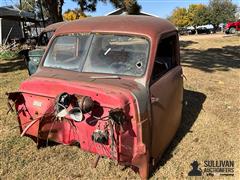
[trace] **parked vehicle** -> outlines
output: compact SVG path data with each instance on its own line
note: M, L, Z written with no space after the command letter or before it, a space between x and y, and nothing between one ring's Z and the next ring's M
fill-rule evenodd
M95 166L102 155L127 166L138 168L142 178L147 178L150 169L161 157L173 138L180 124L183 98L183 81L182 68L180 64L179 41L177 30L171 23L163 19L147 16L120 16L94 17L68 23L63 25L55 31L54 36L51 40L36 72L21 84L18 92L8 93L9 107L15 106L20 124L21 136L29 136L39 144L51 141L66 145L77 144L81 149L98 155Z
M37 45L36 49L29 51L28 50L25 54L25 61L28 68L29 75L30 75L36 72L38 65L39 64L42 57L45 51L45 49L49 41L53 35L56 29L66 23L67 22L58 22L60 23L55 23L50 25L45 28L44 29L39 36L37 41Z
M238 31L240 31L240 20L239 20L235 22L228 22L224 28L224 32L227 34L234 34Z
M209 24L210 25L205 25L199 26L196 28L197 34L211 34L216 33L216 32L213 25Z
M196 34L196 31L194 27L186 27L182 28L178 28L178 31L180 35L189 35Z

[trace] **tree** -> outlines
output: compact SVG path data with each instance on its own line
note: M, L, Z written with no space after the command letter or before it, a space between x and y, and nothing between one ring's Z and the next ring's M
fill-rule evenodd
M234 21L235 19L235 15L237 8L238 7L234 4L233 4L231 0L210 0L208 8L209 8L210 14L210 22L214 25L215 29L221 23L225 23L228 21Z
M88 17L78 9L70 10L69 8L63 15L63 19L68 21L84 18Z
M188 25L189 24L188 13L187 9L185 8L181 8L177 7L179 8L174 9L172 14L170 18L169 18L171 22L177 26L178 27L184 27Z
M96 10L97 2L102 2L106 3L109 2L113 4L115 8L121 8L129 14L139 14L140 12L141 7L137 2L137 0L71 0L78 3L77 4L81 7L79 7L79 11L82 16L86 16L85 13L86 11L91 12L97 11Z
M240 7L238 7L236 11L237 11L235 15L236 19L236 20L240 20Z
M86 11L91 12L97 11L96 10L97 0L73 0L74 2L78 2L77 3L80 7L78 10L81 15L82 16L86 16L84 12Z
M18 7L18 8L25 11L34 13L38 19L42 19L41 9L39 5L42 5L40 4L38 3L41 1L31 0L25 0L21 2L21 8L19 4ZM43 6L42 6L43 14L45 18L49 17L49 15L45 7Z
M63 19L69 21L78 19L78 14L74 11L69 9L69 10L66 11L63 15Z
M170 19L175 25L179 27L188 26L196 26L208 24L213 24L213 25L216 29L220 23L225 23L228 21L234 21L236 16L237 6L233 4L231 0L210 0L209 4L208 6L201 4L193 4L189 5L188 9L182 8L177 8L175 9L170 17Z
M206 5L200 4L191 4L190 6L189 4L188 13L187 11L188 21L188 25L196 27L194 26L197 26L207 24L208 24L210 20L209 19L209 14L210 14Z
M30 12L34 11L35 4L35 0L24 0L26 1L22 1L21 6L21 8L19 4L19 7L20 9L26 11Z
M80 10L83 15L85 11L92 12L96 11L96 6L98 1L100 1L105 3L109 2L114 5L115 8L121 8L129 14L139 14L141 9L141 7L137 2L137 0L72 0L75 2L80 6Z
M35 12L38 17L42 19L40 10L38 9L42 8L43 12L45 18L49 18L52 23L63 21L62 12L62 8L64 1L65 0L24 0L23 2L22 0L22 5L21 9L27 11L31 11Z
M49 14L50 21L51 20L54 24L55 22L59 22L63 21L62 12L62 8L64 1L65 0L45 0L43 1L42 2L43 6L45 7ZM40 1L42 0L37 0Z
M131 15L132 13L132 15L135 14L139 14L141 9L141 7L137 2L137 0L109 0L111 4L112 3L115 7L116 8L123 8L123 10L127 12L127 13ZM106 2L106 0L101 0L104 1Z

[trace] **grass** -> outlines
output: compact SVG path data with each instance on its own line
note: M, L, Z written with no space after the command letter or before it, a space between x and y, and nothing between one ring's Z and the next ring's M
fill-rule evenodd
M10 50L8 47L8 46L3 45L1 46L0 44L0 60L10 60L15 59L19 57L19 54L18 54L20 50L19 47L16 47Z
M180 38L181 42L181 56L184 73L186 77L184 97L186 101L183 110L183 117L181 125L176 137L164 155L157 168L152 175L151 179L182 179L187 178L187 175L191 168L190 164L196 159L202 167L204 160L235 160L235 176L231 179L239 179L239 167L240 159L239 155L240 143L240 126L239 122L240 112L239 106L240 102L239 93L240 95L240 38L236 36L232 37L224 37L221 35L197 35L195 36L184 36ZM96 169L91 169L91 162L94 160L95 156L89 153L81 151L76 147L62 145L37 149L35 143L27 137L20 138L18 128L12 128L18 125L14 114L6 115L7 107L6 105L5 92L10 91L15 91L21 82L28 77L23 61L21 59L13 61L1 60L0 65L1 86L0 95L1 100L0 105L0 150L1 154L0 165L0 179L140 179L130 168L124 169L120 166L116 166L113 162L107 159L101 159Z
M14 52L9 50L2 52L0 52L0 59L4 59L5 60L10 59L8 60L15 59L18 57L18 52Z

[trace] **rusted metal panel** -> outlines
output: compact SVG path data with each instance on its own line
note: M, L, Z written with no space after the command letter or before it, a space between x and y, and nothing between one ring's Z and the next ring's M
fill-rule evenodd
M85 32L95 32L108 33L106 32L115 33L138 34L147 36L151 38L160 33L164 33L172 31L176 31L176 28L170 23L166 20L154 17L146 16L135 15L132 15L128 16L114 16L104 17L106 16L100 17L86 18L80 21L76 21L70 22L62 26L56 31L56 35L68 33Z
M178 66L171 70L162 78L161 78L150 87L151 96L152 112L152 129L151 134L152 132L151 149L151 154L153 158L157 158L161 156L169 144L176 132L180 123L181 117L181 113L183 97L183 87L182 89L183 84L181 75L182 71L180 66Z
M49 25L48 26L44 28L42 32L45 32L54 31L58 28L67 23L65 22L60 22L56 23Z

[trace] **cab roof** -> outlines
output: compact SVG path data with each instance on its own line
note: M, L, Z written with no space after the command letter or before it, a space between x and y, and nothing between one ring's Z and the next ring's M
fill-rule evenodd
M176 31L176 29L174 25L168 21L160 18L148 16L136 15L112 15L114 16L109 16L93 17L72 21L63 25L59 28L56 30L55 34L57 35L71 33L77 33L86 32L95 33L99 32L108 33L116 33L131 34L135 34L144 35L150 37L154 37L158 34L161 34L169 32Z
M67 23L65 22L59 22L57 23L56 23L49 25L48 26L44 28L42 32L54 31L58 28Z

